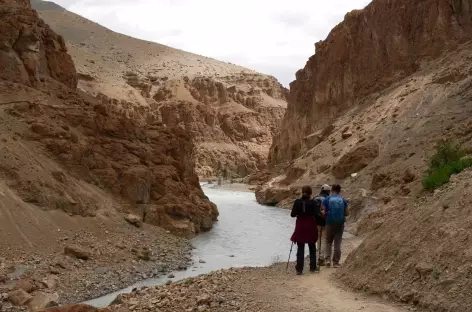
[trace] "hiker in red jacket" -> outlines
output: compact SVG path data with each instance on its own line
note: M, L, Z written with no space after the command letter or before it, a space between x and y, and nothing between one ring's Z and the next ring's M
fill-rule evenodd
M302 194L301 198L295 200L290 217L297 217L295 230L291 238L291 241L297 244L298 248L297 253L297 259L296 270L298 275L303 274L304 260L304 254L305 244L308 244L310 255L310 272L316 272L316 243L318 239L318 235L317 226L315 218L316 214L317 214L315 201L311 199L312 189L309 185L302 188Z

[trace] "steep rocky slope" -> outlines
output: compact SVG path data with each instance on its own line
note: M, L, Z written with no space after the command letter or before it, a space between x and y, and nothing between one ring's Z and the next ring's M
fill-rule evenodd
M211 228L218 215L215 205L207 200L200 186L193 159L193 145L187 133L179 127L164 125L149 108L121 111L108 99L103 96L96 98L76 89L78 81L75 66L62 38L49 28L30 7L29 0L0 0L0 274L0 304L8 298L13 304L28 305L33 310L56 301L69 302L83 299L127 285L138 279L161 274L169 270L183 268L189 260L189 246L187 240L170 235L166 230L183 235L193 235Z
M456 138L470 148L469 121L472 112L468 104L471 98L472 69L470 62L471 6L465 1L408 1L396 0L391 2L374 1L363 10L348 13L344 21L333 29L326 40L317 44L316 53L297 74L297 80L292 83L288 109L270 151L269 164L274 179L259 187L257 194L259 202L287 204L295 195L298 186L306 183L313 184L340 182L351 198L356 218L361 217L361 211L368 212L386 204L393 206L421 193L421 177L425 164L425 158L440 138Z
M113 32L80 16L67 11L53 3L36 0L32 3L41 16L53 29L64 37L79 72L79 88L94 96L103 94L126 111L128 103L141 108L148 107L160 115L159 119L166 125L181 125L184 130L190 134L196 146L196 154L197 172L200 177L211 177L225 175L237 177L243 177L265 167L268 151L278 124L285 111L286 104L285 100L287 91L272 77L266 76L245 68L174 49L155 43L139 40Z
M471 236L469 228L472 223L470 211L472 203L471 185L472 171L468 170L452 178L450 183L443 187L427 198L423 198L414 203L397 209L395 215L382 210L376 213L389 215L380 227L366 239L349 257L339 275L342 279L355 288L383 295L424 308L427 311L469 311L472 304L470 293L472 286L470 276L472 269L470 264L472 260L470 244Z

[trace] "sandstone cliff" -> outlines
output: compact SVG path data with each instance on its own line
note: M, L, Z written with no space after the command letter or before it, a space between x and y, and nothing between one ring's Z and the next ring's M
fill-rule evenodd
M79 73L79 88L95 96L100 93L120 103L123 101L142 107L150 106L152 111L162 115L159 119L165 124L172 126L178 123L190 135L196 146L195 155L198 176L207 178L225 175L229 177L243 177L265 167L268 153L276 129L285 111L287 90L280 85L275 78L257 73L242 67L174 49L155 43L135 39L116 33L49 2L33 1L33 5L38 11L40 15L55 31L64 36Z
M342 23L335 27L326 39L316 44L316 54L310 58L304 69L297 72L297 78L291 85L288 108L270 151L269 166L275 179L260 187L256 195L261 203L282 202L287 198L293 198L296 188L304 183L319 184L326 182L342 182L352 196L363 198L357 203L363 207L383 204L382 196L387 201L417 194L421 189L420 182L425 158L439 138L455 137L463 131L470 113L467 109L470 69L469 65L471 18L470 4L466 1L374 1L363 10L348 13ZM467 144L469 138L459 135L460 140ZM403 176L408 174L413 177L405 180Z
M217 207L206 198L200 186L193 159L194 147L188 133L176 125L166 125L159 121L159 116L148 107L137 109L131 104L122 102L122 106L103 95L91 96L76 88L78 82L76 69L62 37L50 29L30 6L29 1L0 0L0 166L0 293L9 292L16 284L29 285L20 303L12 294L11 303L29 305L33 311L41 309L40 305L58 301L57 291L61 302L78 301L131 284L138 279L161 274L169 270L185 267L188 260L189 245L186 239L173 236L169 233L191 236L211 228L218 215ZM97 274L96 267L106 267L120 274ZM43 282L44 277L54 282ZM2 296L1 303L8 297Z
M95 98L87 97L74 90L77 84L77 77L72 59L68 54L63 39L51 30L26 3L2 6L2 63L3 98L14 97L17 101L4 101L7 112L16 117L11 122L25 123L30 126L19 134L24 139L36 141L61 162L70 173L86 182L93 183L117 195L133 210L140 205L149 205L145 221L173 228L171 215L179 222L187 219L192 233L210 229L217 215L215 207L205 199L193 167L193 147L187 134L178 127L168 127L159 122L154 114L145 108L133 115L114 106L114 102L102 96ZM80 199L69 194L72 208L62 207L69 212L83 215L92 214L99 207L90 203L82 204ZM36 191L39 197L48 197L48 193L43 191L40 181L31 181L32 185L25 188L26 193ZM53 208L61 207L54 199L38 198L34 201ZM17 169L32 178L33 174L18 164ZM31 92L33 102L29 100L27 92ZM67 197L64 193L57 201ZM51 97L56 98L53 104Z

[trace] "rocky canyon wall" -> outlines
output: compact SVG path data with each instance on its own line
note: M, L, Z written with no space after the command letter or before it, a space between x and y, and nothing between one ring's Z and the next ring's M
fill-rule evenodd
M105 96L94 97L77 90L78 76L72 59L69 55L63 38L51 30L38 16L27 1L1 1L0 6L0 75L4 135L11 135L12 147L3 149L4 159L0 168L7 173L2 178L22 200L45 210L62 210L73 215L96 216L98 211L104 208L103 200L98 194L102 190L114 197L113 211L133 212L139 215L145 222L166 228L178 234L191 235L210 229L218 214L216 206L207 200L201 188L195 171L194 146L189 135L177 126L162 124L149 108L137 111L133 114L120 108L116 103ZM47 155L39 159L15 156L23 148L31 150L43 150ZM59 162L51 173L46 162ZM89 183L89 187L77 186L83 182ZM33 152L38 157L43 153Z
M162 122L171 127L178 123L189 134L196 147L195 154L198 175L202 178L214 178L224 176L228 178L241 178L265 168L270 146L286 107L286 98L288 91L273 77L258 73L247 68L178 50L156 43L139 40L114 32L51 3L34 0L33 5L52 28L64 37L79 72L79 88L94 96L101 93L110 98L133 104L141 109L148 107L154 112L160 113Z
M346 196L351 198L356 211L355 221L363 215L384 207L395 207L422 193L422 179L428 159L436 143L442 139L453 139L469 148L471 144L468 132L471 70L470 59L471 21L472 15L470 1L393 1L374 1L364 9L347 14L344 21L335 27L326 39L316 44L316 53L297 74L297 78L291 85L288 107L279 132L275 137L269 155L270 181L257 187L256 196L260 203L269 204L289 205L303 184L318 185L337 182L343 185Z
M390 0L388 1L374 1L364 9L347 13L344 21L335 27L324 41L316 42L316 54L310 58L304 69L297 72L296 79L291 85L291 89L288 108L280 129L270 150L269 163L273 167L279 164L290 162L312 148L317 141L310 137L319 135L318 131L326 129L344 112L365 97L388 87L420 69L423 61L432 60L449 48L454 48L470 38L471 29L471 1L455 1L433 0L418 1L402 0Z

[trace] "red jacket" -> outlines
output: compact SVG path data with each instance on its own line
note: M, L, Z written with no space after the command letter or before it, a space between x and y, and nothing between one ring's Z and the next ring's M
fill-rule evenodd
M294 232L291 238L291 241L297 243L316 243L318 239L318 234L317 225L315 217L317 212L317 206L315 202L310 198L302 197L302 198L295 200L292 210L291 215L293 217L297 217L295 228Z

